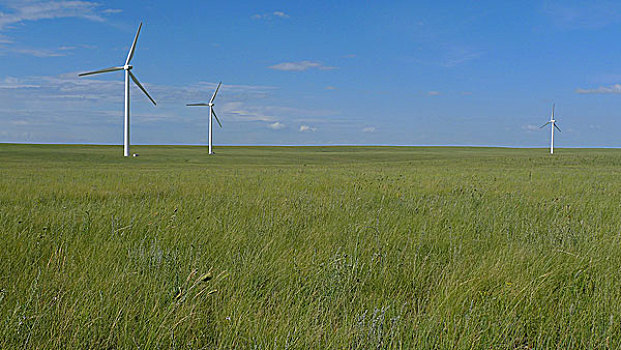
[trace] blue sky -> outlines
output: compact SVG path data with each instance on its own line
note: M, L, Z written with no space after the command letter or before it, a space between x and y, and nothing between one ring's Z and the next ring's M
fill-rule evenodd
M214 144L359 144L547 146L550 131L537 128L549 119L552 102L557 104L557 121L563 132L556 138L557 147L621 147L621 2L615 1L344 1L100 1L0 1L0 142L122 144L123 80L122 71L79 79L76 73L123 64L139 22L144 22L133 64L133 70L159 104L154 108L136 87L132 91L132 144L205 144L207 137L207 109L185 107L186 103L207 101L218 81L224 81L215 108L225 128L214 130Z

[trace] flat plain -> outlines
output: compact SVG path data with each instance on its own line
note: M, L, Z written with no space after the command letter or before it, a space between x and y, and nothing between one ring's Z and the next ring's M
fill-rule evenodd
M0 349L18 348L365 349L588 349L621 348L621 149L559 149L553 157L543 149L428 147L215 147L216 155L207 156L205 147L161 146L136 146L137 158L123 158L121 146L0 145Z

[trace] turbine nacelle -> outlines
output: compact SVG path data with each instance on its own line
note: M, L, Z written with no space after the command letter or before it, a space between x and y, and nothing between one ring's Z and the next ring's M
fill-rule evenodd
M123 69L126 70L130 70L134 67L131 65L126 64L126 65L123 66Z

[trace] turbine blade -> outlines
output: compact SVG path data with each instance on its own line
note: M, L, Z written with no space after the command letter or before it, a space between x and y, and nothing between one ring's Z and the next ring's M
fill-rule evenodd
M186 106L210 106L206 103L196 103L194 104L186 104Z
M214 100L222 83L223 82L219 82L219 83L210 101L211 104Z
M551 123L549 122L546 123L539 127L542 128L548 125L549 124Z
M554 126L560 133L561 131L561 130L555 123Z
M137 32L132 45L128 54L127 59L125 64L128 65L132 59L135 51L135 49L139 35L142 25L142 21L140 24Z
M107 68L95 71L88 72L79 74L80 77L85 76L103 73L117 71L125 69L122 67L109 67L111 68Z
M135 76L130 70L129 73L129 74L131 78L134 82L146 95L151 101L155 106L156 104L156 103L152 97L150 96L146 90L141 84Z
M214 116L217 122L222 129L222 125L217 116L214 110L212 109L211 111L213 116Z

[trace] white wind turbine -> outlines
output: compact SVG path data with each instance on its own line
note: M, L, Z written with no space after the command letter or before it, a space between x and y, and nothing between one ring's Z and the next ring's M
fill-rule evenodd
M142 26L141 22L129 52L124 66L118 66L80 74L79 77L97 74L122 70L125 70L125 98L124 121L124 156L130 156L130 84L129 79L131 79L145 94L155 106L157 104L140 83L136 77L131 71L133 67L130 64L134 54L138 37Z
M208 153L213 155L212 146L212 120L214 117L221 128L222 126L213 108L214 104L213 101L214 101L222 82L219 83L210 100L209 103L203 103L187 104L187 106L209 106L209 115L210 113L209 121L208 144Z
M551 124L551 138L550 153L553 154L554 152L554 134L555 128L560 132L561 132L560 128L556 125L555 114L555 104L553 104L552 114L551 116L551 120L546 123L539 128L542 128L546 126L546 125Z

